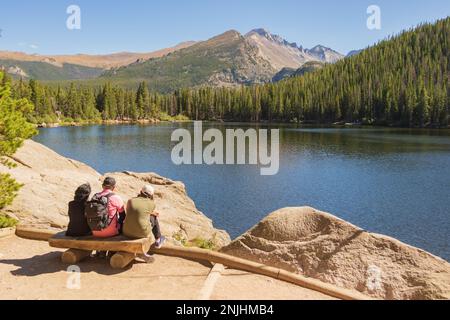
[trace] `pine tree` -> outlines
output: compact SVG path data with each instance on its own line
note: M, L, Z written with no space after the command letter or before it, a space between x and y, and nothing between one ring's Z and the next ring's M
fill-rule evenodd
M415 124L421 127L423 127L428 120L429 118L429 109L430 107L429 102L430 98L424 84L422 82L419 89L419 96L418 103L415 109L414 114L414 120Z
M36 134L36 128L26 121L25 115L32 112L33 107L26 99L12 99L9 82L5 81L4 73L0 71L0 164L11 168L15 165L7 158L12 156L22 145L24 140ZM21 186L8 174L0 174L0 209L12 203L13 200Z
M149 93L147 85L145 82L141 82L143 83L140 83L136 94L136 102L138 114L138 118L143 119L147 118L150 112L150 106Z

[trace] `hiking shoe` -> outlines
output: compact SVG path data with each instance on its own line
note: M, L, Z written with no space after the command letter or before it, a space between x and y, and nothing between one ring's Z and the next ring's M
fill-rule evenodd
M112 256L113 256L118 252L112 251L108 251L107 253L107 257L112 258Z
M107 252L105 251L96 251L95 255L93 256L100 259L106 259L107 257Z
M140 254L137 256L140 260L141 259L146 263L152 263L156 260L155 259L153 256L146 254Z
M163 235L162 237L157 240L156 240L155 244L155 248L158 249L160 249L163 245L165 243L166 239Z

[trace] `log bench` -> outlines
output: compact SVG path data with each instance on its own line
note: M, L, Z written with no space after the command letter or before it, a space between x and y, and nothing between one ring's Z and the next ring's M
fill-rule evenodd
M110 263L113 268L118 269L124 268L131 263L138 254L146 254L150 249L152 242L150 238L133 240L123 236L118 236L110 238L96 238L92 236L84 237L66 237L64 231L55 235L48 240L50 246L56 248L69 249L62 254L62 262L66 264L75 264L90 256L93 251L110 251L117 252L110 258Z

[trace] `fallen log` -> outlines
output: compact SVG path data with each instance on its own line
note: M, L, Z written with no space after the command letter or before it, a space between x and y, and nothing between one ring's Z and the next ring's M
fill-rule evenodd
M110 264L112 268L117 269L122 269L126 267L135 259L136 255L131 253L121 252L120 252L113 255L110 260Z
M69 249L63 253L61 259L64 264L74 265L80 262L91 255L91 251L80 250L74 249Z

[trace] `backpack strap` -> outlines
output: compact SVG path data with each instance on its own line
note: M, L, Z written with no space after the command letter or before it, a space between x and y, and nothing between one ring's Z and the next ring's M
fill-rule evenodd
M103 193L101 192L96 194L95 194L93 198L96 197L94 198L99 199L103 197L108 198L106 199L110 200L108 199L116 194L113 193L112 192L105 195L100 195Z
M114 218L114 217L118 217L116 218L119 219L119 214L117 209L116 212L112 217L109 217L109 211L108 214L108 226L110 226ZM111 197L116 195L112 192L111 192L106 195L105 195L101 197L105 197L107 199L107 203L106 205L108 211L108 204Z
M115 194L111 192L112 193L109 193L106 195L103 196L106 197L109 201L109 197L110 199L111 197L116 195Z

